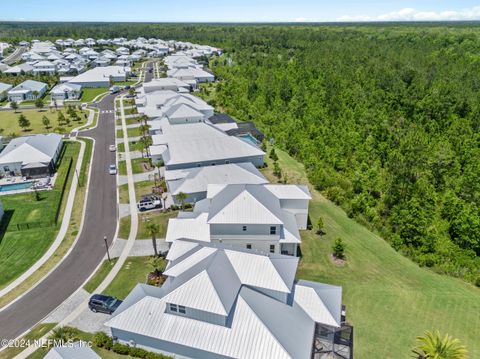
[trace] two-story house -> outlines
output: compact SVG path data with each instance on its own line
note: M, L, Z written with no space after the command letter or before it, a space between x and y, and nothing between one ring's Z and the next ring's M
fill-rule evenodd
M306 229L308 218L308 206L311 196L307 187L300 185L254 184L224 184L220 185L208 184L206 199L196 202L193 212L181 212L177 218L169 220L166 241L171 243L180 238L187 238L216 243L222 243L234 246L266 252L286 254L296 256L301 239L299 230Z

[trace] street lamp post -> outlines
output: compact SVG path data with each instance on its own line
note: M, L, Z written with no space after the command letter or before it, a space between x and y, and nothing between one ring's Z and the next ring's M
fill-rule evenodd
M108 260L110 263L111 259L110 257L109 250L107 240L107 236L104 236L104 239L106 250Z

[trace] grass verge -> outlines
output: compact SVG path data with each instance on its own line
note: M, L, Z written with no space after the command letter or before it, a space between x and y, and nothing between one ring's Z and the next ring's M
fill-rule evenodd
M114 258L110 261L106 260L103 261L101 266L100 267L91 278L83 287L87 292L92 293L102 282L108 274L115 264L118 258Z
M42 337L52 329L56 326L56 323L48 323L44 324L39 324L35 327L27 334L19 340L26 340L24 341L31 340L39 339ZM22 347L11 347L13 348L8 348L0 352L0 359L8 359L13 358L20 353L26 348Z
M136 239L150 239L151 236L147 228L149 223L154 223L159 225L159 231L156 235L158 239L165 238L167 230L168 224L168 220L171 218L176 218L178 214L178 211L165 212L155 211L143 213L139 213L139 222L137 235Z

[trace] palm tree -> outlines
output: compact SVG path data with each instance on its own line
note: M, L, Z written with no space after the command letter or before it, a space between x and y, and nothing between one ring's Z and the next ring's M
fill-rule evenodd
M453 338L447 334L442 338L438 330L434 332L426 331L423 336L417 337L418 345L413 351L414 355L414 358L421 359L463 359L467 358L467 350L458 339Z
M155 257L158 257L158 252L156 239L156 235L159 233L160 229L159 225L155 223L149 223L147 226L147 230L150 235L151 235L152 239L152 243Z
M186 198L187 200L187 194L184 193L184 192L180 192L176 195L176 199L181 202L182 208L183 209L184 209L185 203Z

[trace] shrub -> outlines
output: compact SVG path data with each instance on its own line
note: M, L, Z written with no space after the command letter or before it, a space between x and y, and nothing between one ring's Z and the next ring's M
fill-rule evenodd
M113 345L113 341L111 337L109 337L106 333L102 332L96 332L93 337L93 344L97 347L104 348L108 350L110 350L111 349Z
M344 253L345 249L345 245L342 239L341 238L337 238L334 243L332 248L334 256L337 258L342 259L346 258L345 257Z
M129 346L118 343L115 343L112 347L112 349L115 353L123 355L128 355L130 351L130 347Z

